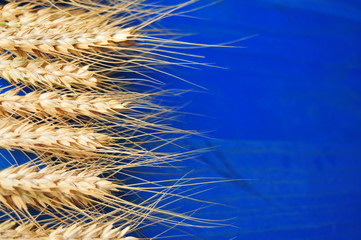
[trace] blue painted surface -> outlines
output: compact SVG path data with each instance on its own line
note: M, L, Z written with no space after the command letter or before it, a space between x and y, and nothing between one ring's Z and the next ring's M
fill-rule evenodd
M361 239L361 141L360 136L361 114L360 110L361 96L361 2L333 0L325 1L225 0L214 6L192 13L208 21L189 19L181 23L174 19L173 25L200 34L187 38L192 41L209 43L222 42L257 34L259 35L236 44L247 48L225 48L196 50L198 54L207 56L207 60L229 69L225 70L207 68L197 71L182 72L188 79L209 89L203 94L195 93L185 97L193 100L185 111L197 113L208 117L187 116L183 120L194 129L214 130L210 135L220 140L197 140L197 146L218 146L217 151L205 155L200 159L206 163L202 169L205 173L210 166L215 176L230 178L255 179L236 183L225 183L202 195L204 199L225 203L237 208L216 207L204 213L206 217L229 218L236 215L237 219L232 222L239 228L225 228L214 230L192 231L203 239L245 239L249 240L282 239L336 239Z
M255 35L259 35L236 44L247 48L207 48L188 51L207 56L206 60L229 69L203 68L199 71L173 69L177 74L208 89L202 93L190 93L182 96L181 103L193 101L183 109L203 116L187 115L181 119L185 122L181 126L188 129L213 130L210 135L218 140L192 138L183 143L192 148L203 146L217 146L217 150L203 155L196 161L185 162L190 169L198 169L194 175L251 180L219 184L210 191L200 194L199 198L227 204L231 207L216 206L199 212L199 216L213 219L238 218L230 221L235 228L201 229L190 229L190 233L203 240L224 239L271 240L283 239L328 240L361 240L361 177L361 129L360 96L361 54L361 2L354 0L297 0L291 1L269 0L225 0L213 6L195 12L190 15L208 19L204 20L177 18L168 19L161 23L168 27L199 34L184 39L202 43L218 43ZM178 87L200 89L170 78L168 87ZM177 239L192 239L192 237L178 238Z

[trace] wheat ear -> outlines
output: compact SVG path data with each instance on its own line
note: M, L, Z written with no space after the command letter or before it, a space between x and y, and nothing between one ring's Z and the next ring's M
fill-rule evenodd
M121 160L120 166L137 166L144 164L160 163L163 161L169 161L174 155L167 153L157 153L140 146L144 142L133 140L143 136L149 136L148 133L134 135L135 130L132 125L127 129L114 133L110 132L106 133L99 133L98 130L104 130L106 126L94 127L86 127L88 126L79 127L71 125L63 125L44 123L31 123L23 121L16 120L9 118L4 118L0 120L0 147L8 150L17 149L37 154L41 158L47 161L49 156L53 156L63 160L71 161L75 159L86 164L95 165L92 167L100 167L103 163L107 169L107 164L116 163L114 159ZM164 141L164 139L156 139L153 141ZM121 139L122 143L116 141ZM161 134L161 130L157 133Z
M5 26L14 27L19 27L25 25L29 27L34 27L42 25L48 25L47 23L55 21L57 19L64 19L64 17L77 16L80 14L84 13L85 10L79 9L75 10L75 9L69 7L65 9L48 7L43 7L38 4L31 3L30 5L27 1L25 5L19 1L15 2L11 2L0 6L0 20ZM49 23L49 28L53 27ZM62 22L53 22L55 23L60 23Z
M158 7L154 9L142 5L140 1L127 1L107 7L92 7L78 17L67 17L66 10L62 9L64 16L49 22L41 22L35 27L24 25L14 28L0 27L0 48L8 50L19 56L26 57L31 55L43 58L48 58L52 56L64 58L68 60L75 59L87 64L93 64L102 67L110 68L114 71L137 73L143 76L150 77L138 71L141 67L146 69L173 76L173 75L157 69L156 66L167 65L191 65L197 63L177 57L178 53L170 49L181 45L202 46L198 44L190 44L173 40L167 40L159 38L162 34L168 37L168 33L159 32L153 28L146 27L170 14L174 11L191 3L192 1L172 7ZM120 17L116 15L125 12L130 14ZM68 3L80 7L75 0ZM97 13L96 18L93 11ZM134 26L134 22L139 23ZM158 47L162 45L163 49Z
M38 240L103 240L138 240L134 237L124 237L129 232L130 228L116 227L111 224L75 224L69 227L60 227L54 228L48 227L44 229L42 228L37 228L34 224L30 223L21 223L19 224L14 221L9 220L0 224L0 239L17 240L23 240L27 239Z
M97 89L101 81L96 74L88 70L89 66L80 67L74 62L61 62L63 61L48 62L40 60L29 60L18 57L14 58L9 54L2 54L0 57L0 76L7 80L13 84L22 84L26 86L34 86L40 88L55 89L59 87L73 91L74 89L86 91L90 89Z
M39 12L39 7L35 4L27 4L24 6L16 6L16 3L10 3L10 6L5 6L3 16L4 20L18 20L18 28L11 28L3 27L0 31L1 40L0 47L18 54L22 56L26 56L22 52L44 57L43 53L54 55L69 55L70 52L77 55L89 52L93 53L102 52L101 48L113 48L116 46L127 47L135 44L131 41L134 37L132 28L121 28L114 25L120 25L123 20L118 21L113 19L114 23L110 23L111 17L124 11L124 4L118 4L119 10L114 11L115 7L99 7L90 11L80 10L76 10L72 7L63 7L58 9L53 7L43 7ZM30 19L25 18L25 20L20 17L24 11L27 12L26 16L30 15ZM37 13L32 15L31 11Z
M50 154L54 154L55 156L68 158L85 157L88 159L99 151L106 149L108 144L112 142L112 138L107 135L95 132L93 130L85 128L74 128L70 126L63 126L44 124L37 124L13 120L8 118L0 119L0 148L11 149L19 149L39 154L45 153Z
M89 220L106 221L106 219L120 221L127 223L136 223L140 219L156 222L161 221L168 224L177 224L177 222L171 219L163 219L155 214L163 214L164 216L181 218L192 221L206 223L205 220L199 219L165 210L155 207L162 197L156 198L155 196L161 195L182 199L181 195L173 194L168 192L170 188L177 188L183 186L179 182L174 186L165 186L161 187L161 181L154 187L139 185L126 185L117 183L118 181L98 177L99 172L104 170L74 169L70 170L60 165L52 167L48 166L40 169L37 166L27 163L20 166L10 167L0 172L0 202L7 208L15 212L19 216L30 217L29 207L37 209L43 213L53 215L61 216L66 219L71 220L70 210L74 211L74 215L81 214ZM137 203L127 200L132 195L137 195L138 192L147 192L154 195L141 203ZM114 209L113 214L108 215L103 215L98 211L104 207ZM122 191L122 196L116 196L111 193L114 191ZM168 191L163 193L163 189ZM181 223L185 225L190 223Z
M14 85L23 85L33 88L31 89L64 90L68 90L72 92L87 92L91 91L95 92L114 93L120 90L125 91L130 91L124 86L137 83L140 79L129 79L119 78L121 79L112 78L108 76L112 69L107 69L99 68L89 65L79 65L79 61L71 61L55 60L49 59L45 61L40 59L26 59L19 57L14 57L10 54L4 53L0 55L0 77L4 78L10 83ZM124 65L121 72L130 72L135 71L125 67ZM144 80L142 85L146 85Z
M79 123L83 123L88 124L90 119L100 127L106 123L113 126L121 125L131 130L135 133L142 134L141 131L147 129L151 136L151 129L167 129L171 130L171 127L163 126L161 124L153 123L152 116L157 119L157 115L167 111L166 109L159 106L148 101L149 94L142 94L127 92L117 94L81 93L66 93L62 94L56 91L47 92L41 91L34 91L22 96L18 95L19 89L13 89L0 94L0 116L13 118L17 119L21 117L29 119L38 120L49 118L49 121L55 121L66 123L71 119ZM110 127L104 125L104 131Z
M138 218L147 219L151 221L160 221L159 217L153 216L146 212L154 212L166 214L172 216L181 216L181 215L155 208L150 205L151 197L140 205L122 198L128 195L135 194L130 191L142 191L142 187L130 186L123 186L123 184L116 184L116 180L112 181L107 179L98 177L99 172L104 170L75 169L69 170L62 165L58 165L51 167L47 166L40 169L35 165L27 163L20 166L16 166L10 167L0 172L0 202L8 209L12 210L16 215L31 218L29 211L29 207L34 208L45 214L59 216L70 221L81 213L87 220L102 221L105 219L115 219L115 216L108 215L103 215L101 209L107 207L114 210L118 222L120 221L128 223L132 222L136 222ZM113 191L119 191L122 190L122 196L118 197L112 194ZM162 193L147 188L143 190L157 194Z
M73 6L45 6L42 4L33 2L31 3L19 1L15 2L12 2L0 7L0 21L4 26L13 27L20 27L24 29L27 28L31 31L38 31L42 29L46 29L46 32L75 32L79 31L94 32L99 29L84 29L84 24L91 24L98 27L106 27L110 17L107 11L110 11L111 7L105 6L95 8L90 11L85 9ZM122 12L127 12L126 4L123 4Z
M14 209L14 208L27 210L29 205L38 208L49 206L53 208L59 208L63 206L71 207L73 204L78 205L91 205L92 199L96 198L100 199L109 194L111 190L115 190L116 186L110 181L101 178L90 172L74 170L68 171L60 169L57 167L47 167L40 169L29 164L25 164L20 166L7 168L0 172L0 201L9 208Z
M73 55L83 55L83 53L96 53L104 51L102 48L114 48L115 44L123 48L133 45L132 41L134 38L133 28L127 28L123 29L117 28L111 29L107 32L101 31L101 29L95 29L94 33L74 33L70 32L58 33L49 33L44 29L35 31L34 29L29 32L29 29L15 28L8 28L2 27L0 30L0 49L4 49L12 52L20 56L25 56L29 54L40 57L45 57L44 53L53 56L66 56L70 57Z
M115 228L112 224L95 224L88 226L83 226L80 224L76 224L66 228L60 227L54 230L50 233L49 237L54 239L59 238L66 240L74 239L85 240L89 239L100 240L136 240L139 238L131 237L123 237L131 229L128 227L123 229L122 227Z
M1 223L0 224L0 239L16 240L20 240L31 239L37 240L40 238L44 237L44 233L42 229L36 229L35 225L30 223L24 223L18 224L17 222L10 220L8 220Z
M119 97L113 96L113 97L105 95L99 94L82 93L78 94L61 94L55 91L49 92L43 92L35 91L22 96L17 95L18 89L10 90L0 95L0 115L5 116L19 116L28 117L34 114L34 117L39 118L53 117L59 119L75 119L84 116L94 119L104 120L106 116L110 117L128 109L131 102L135 99L139 98L139 94L119 94Z

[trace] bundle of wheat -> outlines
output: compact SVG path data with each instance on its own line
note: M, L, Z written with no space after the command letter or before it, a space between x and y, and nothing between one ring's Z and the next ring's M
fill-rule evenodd
M172 111L153 102L153 98L166 92L150 90L141 91L135 87L141 85L148 86L157 81L148 75L149 70L171 75L156 67L170 64L187 65L195 63L181 58L171 48L184 43L168 38L160 38L168 34L150 25L161 19L173 15L175 11L194 2L193 0L174 6L149 5L143 0L98 1L92 0L19 0L10 2L0 8L0 75L16 88L0 94L0 148L11 150L16 149L36 154L38 159L19 166L13 166L0 172L0 209L7 215L22 222L10 220L0 224L0 239L110 239L134 240L138 238L125 237L131 226L133 231L158 222L167 226L205 226L211 222L191 216L191 213L177 213L162 208L183 198L193 199L171 191L180 187L190 185L173 179L152 182L142 179L142 183L126 185L112 176L118 173L126 174L126 169L142 166L169 166L170 162L188 159L198 151L175 153L157 151L194 132L182 131L162 123L162 115ZM40 215L50 217L45 225L40 223L29 209L36 209ZM152 195L144 199L137 195L140 191ZM174 137L164 138L165 134L181 134ZM176 197L168 203L160 204L164 200ZM135 179L141 179L131 174L126 175ZM173 181L174 185L162 185ZM147 187L150 182L156 186ZM30 87L30 93L24 87Z

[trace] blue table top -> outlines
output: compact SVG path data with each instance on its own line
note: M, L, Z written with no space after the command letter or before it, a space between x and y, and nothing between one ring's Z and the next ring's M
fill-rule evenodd
M220 184L215 189L203 194L204 198L230 205L236 208L215 207L204 215L208 217L238 217L232 222L239 228L215 230L195 231L202 239L245 239L249 240L282 239L336 239L361 239L361 177L361 127L361 44L361 2L344 0L317 1L241 0L227 0L192 14L208 20L188 19L175 25L200 34L188 38L193 41L210 43L227 41L243 37L254 36L235 44L246 48L201 49L196 52L206 56L207 60L228 69L204 68L200 71L186 71L186 78L207 88L205 93L191 93L192 102L186 107L186 111L202 115L201 117L187 116L184 120L193 129L214 130L210 135L218 139L193 141L198 146L217 146L217 150L202 157L204 173L209 166L214 175L229 178L254 179L247 181Z

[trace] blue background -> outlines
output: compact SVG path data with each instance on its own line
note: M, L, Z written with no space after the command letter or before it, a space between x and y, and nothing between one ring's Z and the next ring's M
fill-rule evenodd
M187 128L211 131L208 135L217 139L190 139L189 144L193 146L217 146L216 150L202 156L203 166L188 162L190 168L197 168L202 176L211 174L226 178L251 180L219 184L215 188L200 195L205 199L233 206L228 208L220 206L202 211L203 216L210 218L221 218L238 217L231 221L237 228L204 229L191 231L201 239L245 239L250 240L303 239L352 240L361 239L361 142L360 136L361 114L360 110L361 98L361 2L353 0L301 0L286 1L276 0L224 0L215 5L190 14L204 19L166 19L167 26L198 34L184 39L191 41L205 43L217 43L254 36L235 44L246 48L208 48L191 51L205 56L207 61L228 69L203 68L199 71L185 70L181 72L184 78L209 89L201 93L197 92L184 96L184 101L192 99L185 111L198 114L202 116L189 115L183 119Z
M226 69L203 67L199 70L183 69L173 69L176 74L207 89L201 89L174 79L168 81L168 88L181 88L192 89L196 92L183 95L179 100L180 104L190 103L182 110L191 113L181 118L183 128L207 131L212 138L191 138L182 142L190 149L215 146L215 151L204 154L195 161L184 162L189 169L196 169L194 176L211 176L229 179L250 179L246 180L211 185L212 190L199 194L199 198L221 203L229 207L217 206L199 211L198 216L213 219L237 218L227 221L235 226L212 229L187 229L197 239L211 240L230 239L265 240L287 239L328 240L361 240L361 158L360 123L361 85L360 81L361 65L361 2L354 0L224 0L214 5L189 14L202 19L176 17L163 20L162 25L188 33L198 33L183 40L211 44L251 37L234 45L245 48L205 48L192 50L187 52L207 56L201 61L211 62Z

